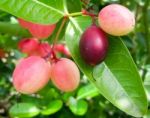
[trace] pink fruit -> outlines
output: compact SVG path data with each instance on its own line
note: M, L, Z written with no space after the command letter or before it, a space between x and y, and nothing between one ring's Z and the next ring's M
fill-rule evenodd
M46 62L43 58L36 56L30 56L30 57L23 59L16 67L13 73L13 84L16 90L19 92L26 94L31 94L36 92L43 88L48 82L49 81L50 73L50 64Z
M41 39L42 38L46 38L50 36L53 32L56 26L55 24L46 25L36 24L34 23L33 25L33 23L29 26L31 27L28 27L29 30L32 35L37 38Z
M55 44L54 47L55 52L57 53L58 52L63 54L69 57L71 57L71 55L69 49L67 48L68 47L63 44Z
M99 21L100 26L106 33L116 36L120 36L125 35L132 31L134 29L135 23L135 19L133 14L130 10L123 6L118 4L112 4L110 5L109 5L103 8L99 13L98 19Z
M51 46L47 43L43 43L39 44L38 50L37 50L40 56L43 57L48 56L49 53L50 55L51 51Z
M20 42L18 43L18 47L20 51L29 55L33 53L38 47L39 43L37 39L35 38L27 38L20 40Z
M18 19L19 22L21 26L28 29L34 38L35 37L39 39L44 38L45 38L49 37L53 32L56 26L56 24L52 24L46 25L34 23L27 21L26 21L22 19Z
M80 73L75 63L72 61L66 58L61 58L61 59L52 65L51 72L51 79L55 86L59 89L65 92L69 92L74 90L78 87L80 79Z
M18 21L21 26L26 29L28 28L29 24L28 22L20 18L18 18Z

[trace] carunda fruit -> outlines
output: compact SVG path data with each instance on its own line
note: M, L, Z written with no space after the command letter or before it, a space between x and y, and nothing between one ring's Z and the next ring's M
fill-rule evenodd
M50 24L46 25L34 23L21 19L18 19L20 25L25 28L29 30L29 31L32 35L32 36L37 38L40 39L49 37L53 32L56 26L56 24Z
M35 93L41 89L48 83L50 75L50 64L46 62L43 58L36 56L31 56L27 58L21 60L20 62L16 67L13 73L13 84L15 88L18 92L26 94L30 94Z
M61 59L54 63L53 64L51 70L51 79L55 86L62 91L67 92L73 91L74 90L78 87L80 79L80 73L75 63L69 59L65 58L61 58Z
M49 53L50 55L52 50L51 47L48 43L40 43L38 47L38 51L37 49L39 56L44 57L49 55Z
M33 53L38 47L39 43L37 39L35 38L25 38L21 40L20 40L18 44L18 47L20 51L29 55Z
M53 47L55 52L57 53L58 52L63 54L67 56L67 57L71 57L70 51L69 50L65 44L55 44Z
M133 13L127 8L121 5L117 4L112 4L110 5L109 5L103 8L99 13L98 19L99 21L100 26L106 33L116 36L120 36L125 35L132 31L134 29L135 23L135 19Z
M97 25L93 25L89 27L88 27L82 35L80 41L79 45L80 51L80 53L82 57L85 62L91 65L95 65L101 62L105 59L107 53L108 47L108 42L106 34L101 30L102 29L96 26Z

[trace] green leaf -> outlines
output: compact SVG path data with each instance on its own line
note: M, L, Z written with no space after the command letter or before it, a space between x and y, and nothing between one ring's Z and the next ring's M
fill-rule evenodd
M71 98L69 102L69 107L72 112L76 115L84 115L86 113L88 106L87 102L83 100L77 100L73 98Z
M54 100L56 101L51 101L49 105L47 106L45 107L47 108L44 108L44 111L43 109L41 113L44 115L50 115L55 113L61 109L63 105L63 102L60 100Z
M109 49L107 57L105 60L105 62L98 65L94 67L91 66L86 64L82 59L79 52L79 43L80 37L83 31L91 24L91 20L87 17L83 17L71 18L70 17L71 22L68 25L66 32L66 37L65 35L67 45L71 53L73 58L78 65L82 72L88 77L90 81L94 83L104 97L106 98L117 107L128 114L136 117L140 117L144 115L147 109L147 100L143 86L141 79L138 73L137 69L129 52L126 47L120 39L120 38L115 37L114 39L113 37L109 38Z
M24 116L24 118L37 116L38 115L40 111L34 104L28 103L17 103L19 104L15 104L15 105L11 107L9 112L12 117L16 117L23 118Z
M150 118L150 110L148 110L148 112L146 114L146 116L145 114L143 118Z
M146 75L145 74L144 85L145 89L148 100L150 103L150 67L148 67Z
M96 96L99 95L99 92L97 88L92 84L87 84L89 85L84 86L81 88L79 90L77 94L77 99L79 100L80 99L87 98L91 98Z
M38 23L45 24L52 24L57 22L62 18L64 14L62 10L57 8L62 8L63 4L63 0L50 0L51 2L51 6L49 5L43 4L43 3L36 0L0 0L0 9L13 15L17 17L20 17L26 20ZM58 7L59 6L61 7Z
M79 0L74 0L76 1L72 0L66 0L67 2L67 8L69 12L70 13L77 12L81 12L81 7L82 9L81 5L81 1Z
M30 35L30 33L26 30L19 26L21 25L17 24L14 24L7 22L0 22L0 33L4 33L8 34L12 36L20 36L29 37Z

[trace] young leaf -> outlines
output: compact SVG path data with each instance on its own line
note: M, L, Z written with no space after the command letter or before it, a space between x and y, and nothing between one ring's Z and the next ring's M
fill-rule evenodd
M87 102L83 100L76 100L72 98L73 99L70 99L69 103L69 107L72 112L77 115L84 115L86 113L88 106Z
M89 18L85 17L79 17L75 18L70 18L71 22L69 23L66 31L66 35L65 37L67 45L71 53L73 58L78 65L82 72L88 77L90 81L94 83L104 97L106 98L117 107L128 114L136 117L140 117L144 115L147 109L147 100L143 86L142 82L137 70L136 66L133 61L133 60L126 47L120 39L116 37L114 38L111 37L109 40L109 44L110 46L107 57L105 60L105 62L98 65L94 67L91 66L86 64L81 57L79 51L79 41L82 33L90 24L91 26L91 21Z
M50 115L55 113L61 109L63 105L63 102L60 100L57 100L50 102L50 104L48 104L48 106L43 110L40 112L44 115Z
M25 20L34 22L44 24L52 24L57 22L62 18L64 14L62 10L56 9L59 7L57 5L62 6L63 6L63 0L57 0L53 1L55 4L52 4L53 6L48 5L45 4L36 0L0 0L0 9L13 15L17 17L19 17L25 19ZM57 6L56 8L54 5L55 5Z
M20 117L18 118L27 117L33 117L38 115L40 111L34 104L28 103L20 103L16 104L10 108L10 109L9 113L11 117Z
M91 98L96 96L99 95L99 92L97 88L92 84L87 84L89 85L84 86L81 88L79 90L77 94L77 99L79 100L80 99L87 98Z

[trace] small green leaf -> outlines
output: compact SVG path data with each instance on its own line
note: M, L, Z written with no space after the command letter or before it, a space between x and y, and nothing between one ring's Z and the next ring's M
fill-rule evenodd
M88 108L88 105L86 101L82 100L76 100L73 98L71 98L69 102L69 107L72 112L76 115L84 115L86 112Z
M80 99L87 98L91 98L96 96L99 95L99 92L97 88L92 84L87 84L89 85L84 86L81 88L79 90L77 94L77 99L79 100Z
M47 108L43 108L45 109L40 112L44 115L50 115L55 113L61 109L63 105L63 102L60 100L54 100L56 101L51 101L49 105L47 106L45 107Z
M63 0L51 0L51 6L49 5L43 4L43 3L36 0L0 0L0 9L13 15L17 17L23 18L23 19L34 22L44 24L52 24L57 22L63 17L64 13L63 13L62 9L58 10L58 5L61 8L63 7Z
M9 112L11 117L15 117L24 118L37 116L40 112L40 111L34 104L28 103L20 103L16 104L10 108Z

